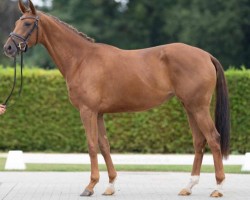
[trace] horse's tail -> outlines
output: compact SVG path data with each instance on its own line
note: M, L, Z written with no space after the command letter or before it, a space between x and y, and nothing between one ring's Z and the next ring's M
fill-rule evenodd
M214 65L216 69L217 76L216 91L216 97L215 118L215 124L216 128L220 135L220 139L221 151L224 158L227 158L229 154L230 146L229 148L230 140L230 117L229 102L228 91L224 73L223 68L219 61L211 55L211 60Z

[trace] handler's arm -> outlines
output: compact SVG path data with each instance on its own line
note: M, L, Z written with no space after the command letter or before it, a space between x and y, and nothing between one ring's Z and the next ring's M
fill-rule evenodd
M0 115L4 114L4 113L6 110L6 106L4 105L0 105Z

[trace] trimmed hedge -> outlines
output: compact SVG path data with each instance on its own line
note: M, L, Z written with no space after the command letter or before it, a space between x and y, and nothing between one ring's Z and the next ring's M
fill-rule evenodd
M69 103L67 92L64 80L57 70L46 71L39 69L24 69L24 86L21 98L14 96L6 113L0 117L0 151L6 151L12 149L21 149L25 151L87 152L87 144L78 111ZM135 113L109 114L105 116L107 129L112 152L132 152L155 153L193 153L192 139L185 112L180 103L175 97L169 102L147 112ZM229 87L231 107L231 151L234 153L244 153L250 150L250 70L231 70L226 72ZM0 68L0 98L2 102L10 92L13 80L13 70Z

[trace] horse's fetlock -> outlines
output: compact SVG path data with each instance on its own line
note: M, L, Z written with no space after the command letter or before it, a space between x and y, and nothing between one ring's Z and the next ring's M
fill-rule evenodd
M225 179L225 175L221 175L223 176L216 176L216 181L219 186L222 182L223 184L223 182Z
M99 181L99 176L91 176L91 182L94 183L98 183Z
M116 171L114 174L110 175L109 176L109 182L112 183L116 180L117 176L117 175Z

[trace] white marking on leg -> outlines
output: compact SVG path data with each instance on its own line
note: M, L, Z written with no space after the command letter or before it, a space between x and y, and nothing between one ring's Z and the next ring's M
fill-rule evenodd
M192 191L191 191L194 186L195 185L199 183L199 180L200 176L192 176L191 175L190 180L185 189L187 189L188 192L192 193Z
M115 190L114 184L115 186L114 182L115 183L114 181L113 183L109 183L107 187L108 188L113 189L111 190Z
M221 183L216 185L216 190L221 193L222 193L224 181L224 179Z
M105 191L104 195L111 195L115 193L115 179L113 182L108 184Z

